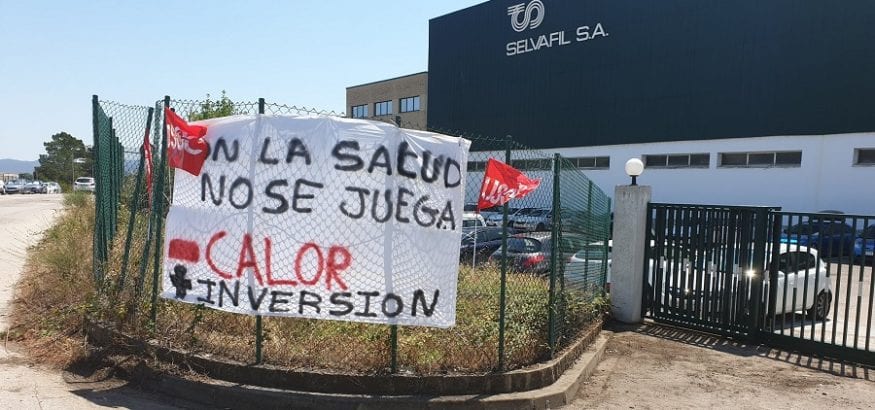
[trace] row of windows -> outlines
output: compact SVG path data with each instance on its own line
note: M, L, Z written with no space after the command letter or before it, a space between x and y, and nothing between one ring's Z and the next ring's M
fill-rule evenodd
M420 96L414 96L412 97L402 98L399 100L400 112L403 113L420 111ZM374 116L384 116L393 114L393 101L389 100L374 103ZM352 118L368 118L368 104L351 106L351 114Z
M755 152L719 153L718 167L800 167L802 162L802 151L783 151L781 152ZM710 168L710 153L694 153L692 154L674 154L644 155L643 160L646 168Z
M778 151L776 152L751 152L719 153L719 161L718 166L727 168L738 167L756 168L765 167L800 167L802 162L802 151ZM691 154L671 154L643 155L643 161L646 168L709 168L711 155L707 153L695 153ZM605 156L597 157L578 157L564 158L578 169L605 170L610 168L610 157ZM515 160L510 164L515 168L522 170L552 170L552 159L534 159L532 160ZM854 165L875 165L875 148L870 149L855 149ZM486 165L486 161L469 161L468 166L468 171L484 171Z
M610 169L610 157L605 156L599 157L567 157L562 159L569 161L575 167L579 169ZM552 170L552 159L543 158L545 159L515 160L511 161L511 166L520 170L525 170L529 171L538 170ZM468 161L468 171L484 171L486 166L486 161Z

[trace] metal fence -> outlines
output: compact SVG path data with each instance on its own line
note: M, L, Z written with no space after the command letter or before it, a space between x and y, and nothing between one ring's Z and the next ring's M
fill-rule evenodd
M466 204L477 203L486 159L496 158L523 170L528 176L542 179L541 187L527 198L513 200L502 208L465 214L458 286L456 327L442 329L238 315L158 298L162 269L164 220L172 198L173 171L167 164L162 110L165 105L190 120L229 115L338 115L306 108L268 103L263 98L252 102L173 100L167 98L153 107L135 107L94 99L93 105L95 128L95 163L97 220L95 226L95 283L104 294L105 306L96 313L99 319L126 333L165 346L241 362L348 372L469 373L516 369L552 357L591 324L600 319L605 300L604 287L609 261L610 200L575 164L555 154L525 148L508 137L492 138L444 130L428 130L467 138L473 142L465 185ZM151 196L147 195L144 173L148 169L141 146L146 134L152 135L154 184ZM416 264L412 259L393 261L397 264ZM423 129L412 124L399 124L403 127Z
M875 246L875 216L814 213L781 212L779 208L650 203L648 210L648 237L645 243L644 289L643 304L645 315L663 322L766 343L778 347L867 364L875 364L875 335L873 331L873 314L875 310L875 279L873 275L873 250Z

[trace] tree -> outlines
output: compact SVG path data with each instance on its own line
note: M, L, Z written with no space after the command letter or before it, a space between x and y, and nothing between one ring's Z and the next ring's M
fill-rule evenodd
M33 174L29 173L21 173L17 175L20 180L24 180L28 181L33 180Z
M65 132L60 132L52 136L50 141L43 143L47 153L40 155L39 166L34 170L41 180L51 180L63 183L72 183L73 179L79 176L90 175L93 162L91 149L85 146L83 141ZM79 158L83 159L77 162Z
M199 108L191 110L187 114L189 121L195 121L207 119L234 115L238 113L235 109L234 104L227 95L225 90L222 90L220 99L216 101L212 101L209 94L204 102L201 103Z

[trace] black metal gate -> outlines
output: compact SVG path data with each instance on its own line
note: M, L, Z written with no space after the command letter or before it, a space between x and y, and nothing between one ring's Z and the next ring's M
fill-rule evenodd
M826 213L781 213L780 208L651 203L648 208L648 232L645 248L643 312L645 316L661 322L767 343L779 347L863 363L875 364L875 331L873 327L873 304L875 297L872 254L875 243L875 216L854 216Z
M646 316L657 320L731 336L747 336L757 329L763 308L761 295L768 240L768 219L771 208L762 208L651 203L649 207L648 239L645 245L644 312Z

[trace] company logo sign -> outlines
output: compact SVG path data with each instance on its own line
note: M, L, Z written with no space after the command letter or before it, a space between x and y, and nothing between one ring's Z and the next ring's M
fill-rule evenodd
M597 22L579 26L574 29L564 29L547 33L535 32L528 34L527 37L506 43L505 54L509 57L575 44L579 44L602 38L607 38L609 35L601 22ZM545 17L545 6L542 0L532 0L527 3L520 3L507 8L507 15L510 16L512 29L519 33L538 28L542 23Z
M511 18L511 22L513 29L517 32L521 32L527 29L535 29L542 23L545 16L545 6L541 0L533 0L527 4L522 3L508 7L508 14Z

